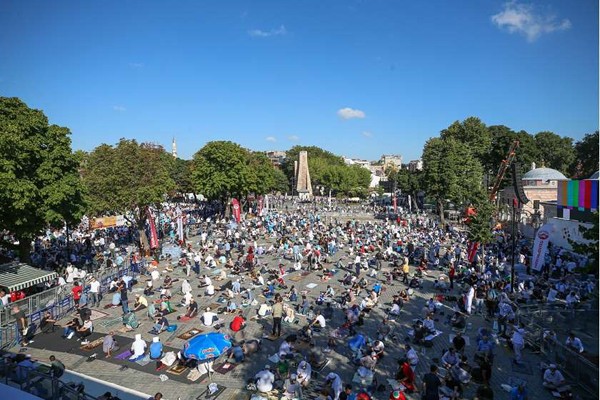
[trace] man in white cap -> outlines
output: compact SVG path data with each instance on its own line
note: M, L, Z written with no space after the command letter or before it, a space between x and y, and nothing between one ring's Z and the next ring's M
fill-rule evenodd
M132 356L130 356L129 360L134 361L143 357L147 346L146 342L142 339L141 334L137 334L136 333L134 342L132 344L131 348Z
M218 321L218 317L216 313L212 312L210 307L207 307L201 318L202 321L205 326L212 326L214 323Z
M257 388L258 392L265 393L270 392L273 388L273 384L275 380L275 376L271 371L270 365L266 365L264 369L258 372L255 376L255 381Z
M544 373L543 378L543 386L548 389L552 390L556 390L560 391L560 390L565 384L565 379L561 372L557 370L556 364L550 364L548 368Z
M302 360L299 364L297 368L297 379L298 383L302 385L302 387L307 387L310 381L312 372L312 368L310 364L306 360Z
M342 381L339 375L335 373L332 372L328 374L326 378L325 385L326 386L330 385L333 392L332 396L330 397L334 400L339 400L340 394L342 393L343 389Z

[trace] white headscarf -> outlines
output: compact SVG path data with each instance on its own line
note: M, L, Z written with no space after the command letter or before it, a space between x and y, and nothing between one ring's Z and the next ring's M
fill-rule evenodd
M131 352L132 350L133 354L131 358L136 358L144 354L145 351L147 346L146 342L142 339L141 334L135 334L135 339L131 347Z

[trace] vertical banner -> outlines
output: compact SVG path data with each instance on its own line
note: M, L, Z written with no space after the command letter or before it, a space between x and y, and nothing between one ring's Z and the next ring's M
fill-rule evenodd
M180 208L178 207L177 206L175 213L176 217L177 229L177 234L179 238L180 242L184 243L184 239L183 218L183 214Z
M472 264L474 260L478 250L480 243L478 242L471 242L468 247L468 261Z
M240 205L238 200L234 198L232 201L233 214L235 218L237 223L239 223L241 220L241 212Z
M269 211L269 196L267 195L265 195L264 199L264 203L265 213L268 213Z
M408 195L408 202L409 212L412 212L411 195Z
M397 213L397 199L395 193L393 196L393 207L394 213Z
M150 247L151 249L155 249L159 247L159 243L156 226L154 220L154 219L150 210L150 208L146 208L147 218L149 222L150 230Z
M532 254L531 268L536 271L541 271L544 265L546 255L550 236L550 230L548 225L543 225L538 231L535 238Z
M263 208L263 204L264 200L262 195L258 197L257 215L260 216L264 215L262 214Z

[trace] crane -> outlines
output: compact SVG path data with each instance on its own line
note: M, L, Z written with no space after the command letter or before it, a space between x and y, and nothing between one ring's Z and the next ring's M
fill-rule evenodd
M495 178L494 183L489 193L489 198L492 203L496 200L496 196L506 172L509 167L515 159L516 155L516 151L519 145L519 140L514 140L510 147L508 152L506 158L502 161L497 174Z

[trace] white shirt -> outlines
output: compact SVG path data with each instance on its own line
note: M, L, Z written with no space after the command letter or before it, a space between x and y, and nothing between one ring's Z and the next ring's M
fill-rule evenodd
M546 382L556 386L557 385L564 381L564 378L560 371L556 370L555 369L554 374L551 369L547 369L544 373L543 378L544 382Z
M263 370L256 374L255 378L257 379L257 383L256 383L258 391L265 393L271 391L273 388L273 383L275 379L273 373L267 370Z
M6 296L0 297L0 301L1 300L3 306L7 306L9 304L10 300L10 295L8 294L4 295Z
M325 328L326 326L326 321L323 315L318 315L315 319L317 323L321 328Z
M96 280L90 283L90 292L93 293L98 293L99 291L100 286L100 282Z
M215 288L212 284L206 287L206 294L209 295L214 295L215 291Z
M407 353L406 356L408 360L410 365L413 366L417 365L419 362L419 358L415 350L411 348Z
M574 348L581 353L585 350L584 349L581 340L577 337L575 337L572 341L570 337L567 337L565 344Z
M214 317L217 317L217 314L214 313L209 311L207 311L203 313L202 318L203 324L206 326L212 326Z
M204 279L204 282L206 286L212 285L212 280L207 275Z
M283 341L279 349L279 357L283 357L289 354L293 354L292 347L287 341Z

